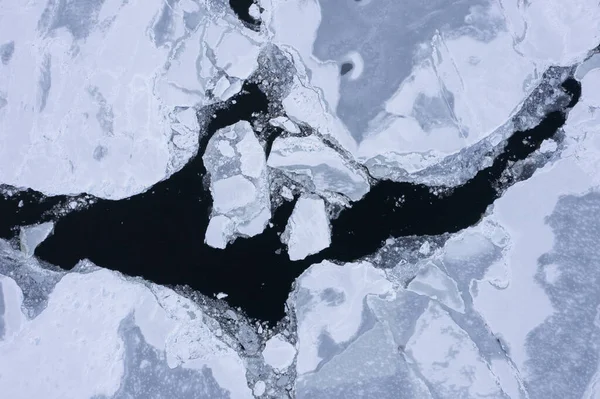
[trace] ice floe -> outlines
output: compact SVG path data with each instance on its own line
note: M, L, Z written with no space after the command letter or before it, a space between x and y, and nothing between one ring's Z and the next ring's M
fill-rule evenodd
M288 246L288 254L291 260L301 260L308 256L319 252L329 246L331 242L331 234L329 220L323 199L307 196L303 196L298 199L291 216L288 221L286 228L282 236L282 241Z
M271 216L270 204L269 179L264 151L261 145L248 122L242 121L218 131L212 136L207 146L203 159L210 177L210 189L213 199L213 209L206 233L205 241L208 245L218 248L225 248L228 242L240 235L252 237L263 232Z

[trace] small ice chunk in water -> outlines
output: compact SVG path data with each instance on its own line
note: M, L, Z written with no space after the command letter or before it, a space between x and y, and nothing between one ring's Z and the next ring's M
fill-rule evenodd
M21 250L27 257L31 257L34 253L36 248L53 232L54 226L54 222L47 222L36 225L29 226L21 227L20 232L20 244Z
M219 299L223 299L229 296L228 295L228 294L222 292L218 292L220 293L216 294L216 298Z
M325 204L322 198L303 196L297 202L282 237L282 241L288 245L288 253L291 260L301 260L308 256L319 252L329 246L331 242L329 220L325 208Z
M229 238L233 232L234 228L234 224L232 220L226 216L222 215L218 215L211 218L209 222L205 236L205 243L210 246L214 248L224 249L228 242Z
M263 356L266 363L275 369L279 371L285 370L287 368L293 363L296 352L295 347L286 340L279 334L277 334L268 340L263 351Z

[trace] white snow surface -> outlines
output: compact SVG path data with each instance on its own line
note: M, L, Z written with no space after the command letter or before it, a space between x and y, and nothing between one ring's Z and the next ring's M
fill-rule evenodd
M10 0L3 1L0 16L0 44L3 53L0 71L0 182L19 187L29 187L47 194L76 194L84 192L103 198L120 199L143 191L182 167L197 152L199 128L195 112L212 101L204 94L215 86L217 75L224 73L220 96L232 95L242 87L239 80L247 77L257 66L257 58L264 35L242 28L231 12L226 13L222 6L200 0L166 3L162 0L85 2L77 3L36 0L26 3Z
M331 243L331 231L327 214L325 208L325 203L323 199L304 195L299 198L289 219L285 230L282 236L282 241L287 244L289 257L292 261L301 260L310 255L315 254L328 247Z
M202 372L206 367L211 370L213 380L219 389L211 395L211 387L203 386L208 397L222 397L222 392L229 392L232 398L251 398L252 394L247 385L244 364L236 352L215 336L209 327L208 318L194 303L166 288L125 278L116 272L96 268L90 272L65 274L51 292L45 309L33 319L28 319L21 311L23 292L10 277L0 275L0 282L8 315L4 320L8 333L0 341L0 389L7 398L87 398L102 395L109 397L117 393L122 396L142 397L151 391L168 395L179 393L184 398L187 380L181 378L187 370L200 381L196 388L210 383ZM144 379L144 364L164 371L149 379ZM141 345L142 339L149 348L142 352L134 346ZM131 356L138 356L143 359L137 365ZM142 392L130 391L133 382ZM147 357L149 351L158 354L157 358ZM141 336L132 335L137 328ZM126 328L128 321L133 324Z

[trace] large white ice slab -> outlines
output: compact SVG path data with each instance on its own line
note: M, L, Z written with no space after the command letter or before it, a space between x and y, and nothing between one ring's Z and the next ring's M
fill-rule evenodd
M264 151L251 126L247 121L243 121L219 130L211 138L207 146L203 159L211 180L210 188L213 199L213 209L205 237L205 241L208 245L218 248L225 248L228 242L239 235L252 236L262 233L271 216L270 206L269 179Z
M317 253L326 248L331 244L331 230L327 213L325 209L324 199L306 196L299 198L289 219L285 230L282 236L282 242L287 243L289 258L294 261L303 259L308 256Z
M268 166L284 170L289 177L293 179L298 175L308 177L314 186L315 192L321 193L334 192L344 194L353 201L357 201L369 191L370 187L366 174L361 170L353 165L338 152L324 143L319 137L312 135L305 137L278 137L273 143L268 162Z
M140 192L182 167L197 150L199 129L195 111L212 101L206 95L206 90L212 90L219 74L230 72L232 80L247 77L256 67L256 59L264 36L241 28L241 24L222 12L222 6L188 1L165 3L161 0L85 2L80 3L32 1L24 8L22 1L3 2L0 18L0 46L4 46L0 74L0 182L21 187L30 187L48 194L75 194L86 192L103 198L120 199ZM220 34L210 35L212 25Z

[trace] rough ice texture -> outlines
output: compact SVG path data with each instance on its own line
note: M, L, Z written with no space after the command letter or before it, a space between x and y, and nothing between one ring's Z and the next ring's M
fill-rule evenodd
M532 4L510 0L498 2L483 0L466 3L443 1L436 4L394 1L329 3L314 0L306 2L277 2L270 11L273 40L289 50L297 63L298 75L292 90L283 103L288 115L313 127L343 146L379 177L413 181L430 181L435 170L424 172L442 163L462 165L462 157L481 156L492 146L484 140L504 128L536 87L545 71L551 65L567 66L580 61L600 42L600 10L592 0L578 0L567 5L557 0ZM460 155L461 151L483 143L487 149ZM452 176L442 184L459 185L464 179ZM342 66L351 63L352 70L344 75ZM363 58L379 61L362 63Z
M279 137L273 143L268 162L268 166L282 170L292 179L302 176L307 178L311 185L310 190L319 193L331 192L343 194L353 201L359 200L369 191L370 187L366 174L347 160L339 152L327 145L318 137L314 135L303 137ZM303 181L300 177L299 182Z
M30 187L48 194L74 194L85 192L104 198L119 199L142 191L182 167L197 150L199 129L196 113L199 108L215 101L207 96L207 91L212 91L221 76L219 96L229 96L242 88L239 80L248 76L256 67L262 35L245 29L218 4L201 1L122 1L112 0L87 2L51 1L33 1L25 5L18 0L3 1L0 22L0 182L21 187Z
M225 248L229 241L240 235L247 236L253 236L262 233L271 216L270 205L269 179L264 151L248 122L242 121L230 126L219 130L211 138L206 149L203 160L211 181L210 189L213 199L213 209L205 237L205 242L209 245L216 248Z
M46 308L34 318L29 318L22 313L23 291L11 277L0 276L0 282L3 294L5 335L0 341L0 375L0 389L6 397L16 398L135 397L180 397L251 398L252 394L247 384L243 362L237 353L214 335L209 326L210 319L192 302L178 295L170 289L129 280L115 272L97 268L83 273L74 272L64 275L49 295ZM24 370L35 372L35 384L31 383L32 375ZM19 267L36 267L26 262Z
M289 256L291 260L301 260L308 256L319 252L329 246L331 242L331 231L327 214L325 208L325 204L324 199L307 196L302 196L297 202L288 221L286 228L282 236L282 241L287 244Z

